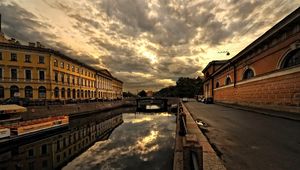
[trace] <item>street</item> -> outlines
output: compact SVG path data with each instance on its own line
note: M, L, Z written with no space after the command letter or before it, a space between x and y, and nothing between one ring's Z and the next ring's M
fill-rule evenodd
M227 169L232 170L246 170L250 169L257 170L267 170L300 169L300 122L265 115L249 111L240 110L213 104L205 104L197 102L187 102L185 104L195 119L200 119L208 124L206 135L208 138L211 144L215 145Z

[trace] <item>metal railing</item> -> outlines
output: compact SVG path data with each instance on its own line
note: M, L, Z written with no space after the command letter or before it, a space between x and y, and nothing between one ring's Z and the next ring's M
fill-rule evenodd
M191 133L188 132L188 129L186 121L186 113L185 113L181 102L179 105L178 113L179 129L178 133L181 137L182 135L183 143L182 147L183 151L183 169L186 170L203 170L203 151L202 147L198 142L196 137L195 134Z

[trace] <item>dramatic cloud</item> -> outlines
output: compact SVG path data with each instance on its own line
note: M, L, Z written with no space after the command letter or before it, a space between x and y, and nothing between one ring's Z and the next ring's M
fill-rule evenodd
M201 71L210 60L227 59L232 57L272 26L299 6L299 2L287 0L279 0L263 1L259 0L245 1L230 0L224 1L192 0L188 1L180 0L86 0L79 1L39 0L5 0L0 2L0 9L3 21L3 31L8 37L13 37L24 43L38 41L49 47L56 49L74 58L96 67L106 68L112 72L114 76L124 81L125 90L137 91L142 89L157 90L165 86L174 85L176 80L180 77L195 77L201 75ZM218 51L230 51L231 56L226 56Z

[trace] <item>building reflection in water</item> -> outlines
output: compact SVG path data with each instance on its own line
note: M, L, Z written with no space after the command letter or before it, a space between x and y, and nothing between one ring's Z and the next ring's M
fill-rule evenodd
M55 135L45 138L37 140L31 143L23 144L19 146L11 148L11 149L0 154L0 170L21 169L39 170L46 169L59 169L67 163L76 157L87 149L91 146L97 141L104 140L108 139L113 130L121 124L123 123L122 114L118 114L105 120L98 120L92 117L86 119L84 118L76 120L70 122L70 127L69 129Z
M87 150L76 158L67 164L63 169L64 170L99 169L129 169L133 170L162 169L172 169L173 161L173 150L175 138L176 118L174 115L167 113L123 113L123 117L124 123L114 130L114 131L108 140L97 142Z

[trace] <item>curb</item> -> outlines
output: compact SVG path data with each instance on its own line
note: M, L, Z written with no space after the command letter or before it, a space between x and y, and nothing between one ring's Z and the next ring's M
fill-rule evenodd
M202 147L203 151L203 170L226 170L226 167L225 167L223 162L222 161L217 155L217 154L211 145L206 137L202 132L198 126L193 118L192 114L189 111L184 104L182 104L183 110L183 111L186 115L186 119L188 130L188 131L196 136L199 143Z

